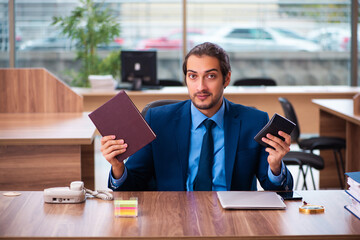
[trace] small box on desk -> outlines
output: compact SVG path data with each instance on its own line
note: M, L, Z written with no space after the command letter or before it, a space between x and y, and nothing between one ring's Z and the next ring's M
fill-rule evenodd
M131 198L128 200L124 200L120 198L114 200L114 213L115 217L137 217L138 215L138 199L136 198Z

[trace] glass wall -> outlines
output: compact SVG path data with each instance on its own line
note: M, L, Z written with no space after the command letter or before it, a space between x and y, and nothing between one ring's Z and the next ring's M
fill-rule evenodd
M9 29L8 18L9 20L8 11L8 1L0 1L0 67L9 67Z
M282 0L251 1L247 0L226 0L222 1L208 0L187 0L187 50L200 42L209 41L217 43L230 53L232 68L232 82L241 78L268 77L275 79L279 85L350 85L350 28L351 0L290 1ZM104 3L104 7L110 7L112 14L120 25L120 34L107 46L99 46L98 51L103 59L112 52L122 49L156 49L158 53L158 79L182 80L181 66L183 57L182 42L183 0L151 0L145 1L108 0L95 2ZM72 81L72 72L80 70L81 61L76 60L76 43L60 34L60 30L51 24L53 16L69 16L72 10L81 4L77 1L67 0L41 0L35 1L15 0L16 67L44 67L68 83ZM8 30L8 17L7 0L0 0L0 67L7 67L9 63L9 53L7 48Z
M157 55L158 61L157 74L159 79L174 79L178 80L180 77L179 67L182 59L182 30L182 3L180 0L174 1L124 1L94 1L100 4L104 2L103 8L107 7L111 9L111 14L115 16L120 26L120 35L113 39L111 43L106 46L99 46L98 51L100 57L104 58L109 55L112 51L118 51L122 49L140 50L147 49L157 49ZM72 74L80 68L81 61L76 60L76 42L62 35L60 30L52 24L53 16L69 16L72 10L81 4L75 1L58 1L54 0L40 1L26 1L16 0L16 27L21 30L23 36L23 40L17 52L17 67L44 67L58 76L66 82L70 83L74 74Z
M182 55L182 0L176 0L152 1L123 1L120 8L121 10L119 18L121 23L122 35L124 39L124 44L123 49L129 49L146 50L153 49L157 50L158 65L157 70L158 79L177 80L179 81L182 77L180 70L183 56Z
M220 2L213 0L188 0L188 26L202 31L206 34L194 42L211 41L217 43L231 53L232 69L232 81L243 78L269 77L277 81L278 85L348 85L350 80L350 15L351 8L350 1L286 1L279 0L257 1L237 1L229 0Z

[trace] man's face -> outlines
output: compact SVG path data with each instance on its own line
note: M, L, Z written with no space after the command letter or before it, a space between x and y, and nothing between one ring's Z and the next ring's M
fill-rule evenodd
M229 85L231 73L226 76L225 82L223 81L223 77L220 68L219 62L217 58L204 55L200 57L198 56L192 55L188 58L187 65L186 82L190 98L197 109L198 109L206 116L210 117L216 113L220 107L222 103L223 92L225 87Z

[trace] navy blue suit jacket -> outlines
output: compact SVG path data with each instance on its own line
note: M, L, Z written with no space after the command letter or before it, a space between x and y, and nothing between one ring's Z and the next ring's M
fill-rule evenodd
M140 150L129 158L125 165L126 165L128 175L124 183L118 188L113 187L109 180L109 187L115 190L125 190L129 191L138 190L147 190L149 181L150 183L153 178L154 190L165 191L186 191L186 186L189 152L191 120L191 115L190 111L191 101L187 100L179 103L152 108L149 109L146 116L147 121L157 136L155 140ZM280 186L273 185L268 177L268 165L267 158L268 154L263 147L253 140L254 137L269 120L267 113L248 107L230 102L224 98L225 104L224 122L225 162L225 166L226 184L227 190L256 190L256 176L264 190L291 190L293 186L293 180L290 172L286 167L285 174L286 178Z

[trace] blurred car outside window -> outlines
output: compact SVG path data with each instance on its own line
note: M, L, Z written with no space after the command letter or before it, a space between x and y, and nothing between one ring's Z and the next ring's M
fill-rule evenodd
M311 40L316 43L320 45L323 51L350 51L351 36L351 32L350 29L343 26L339 26L337 27L331 26L333 27L327 27L315 29L309 32L307 36ZM358 37L360 34L358 31ZM358 38L358 42L359 41L359 37Z
M9 32L7 23L5 21L3 22L0 21L0 51L8 51L9 49ZM15 44L17 50L22 42L22 34L19 28L17 26L15 29Z
M76 49L77 42L66 37L59 33L55 33L48 37L31 40L25 42L20 45L19 50L24 51L35 51L33 50L40 51L71 51ZM120 49L124 43L124 39L118 37L112 42L107 45L103 45L103 44L98 46L98 50L111 50Z
M137 49L148 49L169 50L178 50L182 48L182 31L179 29L171 32L167 35L157 38L153 38L145 39L139 42ZM187 32L187 39L190 44L192 44L192 39L193 37L202 35L202 31L201 30L193 29L188 29Z
M244 51L306 51L311 52L318 51L321 49L319 45L303 37L299 37L297 33L290 31L292 30L276 27L251 27L229 26L221 29L213 35L201 36L193 38L194 44L198 44L202 42L208 41L217 43L226 50L231 52Z

